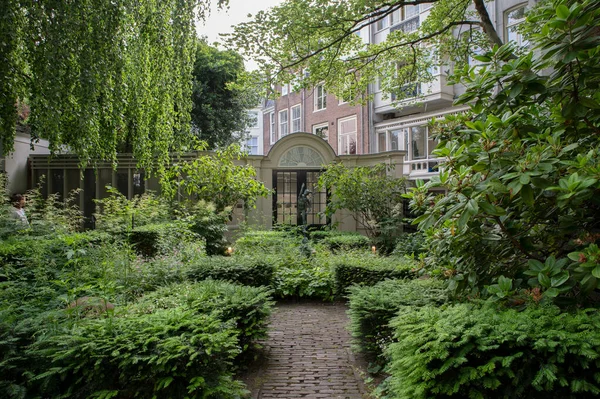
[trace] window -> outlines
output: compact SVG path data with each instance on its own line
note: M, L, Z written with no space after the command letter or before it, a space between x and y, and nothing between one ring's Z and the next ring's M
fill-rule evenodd
M271 144L275 143L277 140L277 135L275 118L275 114L276 113L272 112L269 115L270 134Z
M280 138L282 138L288 134L288 110L283 110L279 112L279 126Z
M417 5L408 5L404 7L404 20L409 19L419 14L419 6Z
M378 135L378 152L390 151L405 150L407 146L406 143L408 133L407 129L399 129L391 131L381 132Z
M338 128L339 154L341 155L356 154L357 148L357 120L355 115L353 117L342 119L338 121Z
M520 6L520 7L510 10L506 13L505 22L506 29L505 30L505 38L507 42L511 41L515 42L519 46L527 46L528 42L523 38L522 34L518 32L518 26L525 21L525 13L526 9L525 5Z
M427 126L415 126L411 128L411 159L415 160L418 159L425 159L427 156L426 150L427 130Z
M291 131L293 133L302 131L301 130L301 107L300 105L296 105L291 108L291 120L292 124Z
M324 88L322 85L318 85L315 90L314 97L314 103L315 101L314 107L315 111L322 110L326 109L326 93Z
M401 16L401 9L400 9L393 11L390 17L390 21L391 21L390 25L392 26L400 22Z
M283 86L282 84L281 91L281 95L283 96L288 95L288 84L284 84Z
M379 31L384 29L388 27L388 15L387 15L383 17L376 22L376 30Z
M256 111L249 111L248 113L250 120L249 128L259 128L259 122L258 117L259 119L259 113Z
M259 154L258 149L258 137L252 137L246 141L246 147L250 155L257 155Z
M312 130L315 135L327 141L328 139L328 123L322 123L324 124L313 125L313 129Z

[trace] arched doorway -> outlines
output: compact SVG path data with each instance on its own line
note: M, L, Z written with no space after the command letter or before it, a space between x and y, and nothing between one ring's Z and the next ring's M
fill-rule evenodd
M330 220L324 214L327 201L327 192L317 189L317 182L324 166L334 160L335 154L329 144L319 137L306 133L294 133L278 142L268 154L274 164L272 180L274 193L272 208L273 224L296 226L302 223L301 214L298 208L298 197L304 189L308 189L311 193L310 197L311 205L307 213L307 225L316 227L329 224Z

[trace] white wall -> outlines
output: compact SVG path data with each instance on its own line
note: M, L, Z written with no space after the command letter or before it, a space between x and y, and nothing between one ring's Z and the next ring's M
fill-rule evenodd
M14 146L14 151L5 157L5 170L9 179L8 187L9 193L22 193L27 190L28 172L28 158L30 154L49 154L48 143L46 140L40 140L35 146L33 150L31 148L30 137L27 133L18 132L15 139Z

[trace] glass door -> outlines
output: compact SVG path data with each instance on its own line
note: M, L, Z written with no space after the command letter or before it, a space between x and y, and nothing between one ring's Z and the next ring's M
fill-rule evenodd
M320 173L319 171L310 171L302 170L284 171L281 170L273 172L273 179L275 192L273 196L273 220L274 224L297 225L302 225L302 218L298 208L298 197L303 189L303 187L308 189L311 193L309 197L310 201L310 207L307 213L307 225L318 226L328 224L328 221L324 213L327 201L327 195L325 191L318 191L317 184Z

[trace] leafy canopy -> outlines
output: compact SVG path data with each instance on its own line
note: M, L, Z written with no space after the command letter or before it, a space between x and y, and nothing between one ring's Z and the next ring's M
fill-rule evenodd
M257 13L251 21L238 25L228 39L230 45L239 49L245 54L255 58L265 75L265 82L270 85L273 81L292 82L297 86L311 87L323 83L328 90L341 98L353 98L357 102L366 91L367 85L380 78L380 85L383 92L396 94L402 97L402 86L415 81L425 82L432 79L430 66L441 61L464 63L476 48L486 49L501 42L489 17L484 0L399 0L391 1L339 0L333 1L311 0L287 0L277 7ZM365 43L364 37L379 23L402 11L409 13L411 8L431 5L429 15L416 30L398 29L390 33L378 43ZM469 31L468 35L460 34Z
M344 209L350 211L355 219L366 231L370 238L377 239L382 244L389 246L382 249L389 250L393 249L393 240L389 240L398 233L398 225L402 218L402 196L405 192L406 180L389 176L388 172L393 171L393 166L382 163L374 166L348 168L340 162L329 166L319 177L319 186L333 192L326 206L326 214L332 215L339 210Z
M5 153L12 151L17 117L17 103L26 99L31 107L30 124L34 138L48 138L52 152L59 152L66 146L80 157L83 164L96 160L115 160L118 145L127 144L142 168L167 164L169 151L177 142L178 133L190 131L190 120L195 34L195 16L204 17L210 4L210 0L126 0L115 2L100 0L58 0L38 1L8 0L3 2L0 29L0 135ZM225 5L228 0L216 0L217 5Z
M235 52L230 50L222 51L209 45L205 41L199 40L196 45L196 53L193 72L193 104L191 118L195 135L208 143L208 148L223 147L244 138L243 132L256 122L249 115L247 110L258 105L258 97L255 90L245 88L241 83L251 78L245 72L243 58Z
M215 204L216 209L219 213L227 208L233 208L239 201L243 201L246 208L253 208L258 197L267 196L270 192L263 183L256 180L256 170L250 165L239 164L246 153L242 151L238 144L232 144L226 148L218 150L213 154L201 154L194 160L176 163L168 170L163 182L163 190L167 195L186 194L194 198Z

